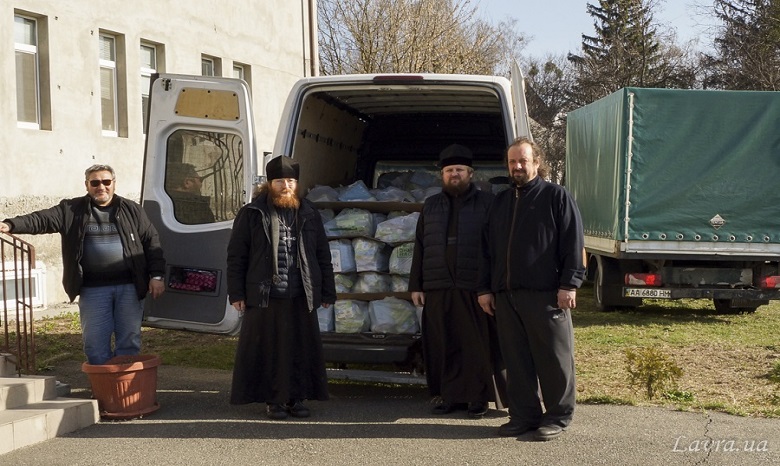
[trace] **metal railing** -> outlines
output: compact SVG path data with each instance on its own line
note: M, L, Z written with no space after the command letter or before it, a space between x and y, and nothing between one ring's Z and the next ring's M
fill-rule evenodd
M2 314L0 320L3 330L0 351L11 355L11 361L15 363L18 374L32 374L36 372L33 303L33 282L32 271L35 265L35 251L32 245L11 234L0 233L0 302L2 302Z

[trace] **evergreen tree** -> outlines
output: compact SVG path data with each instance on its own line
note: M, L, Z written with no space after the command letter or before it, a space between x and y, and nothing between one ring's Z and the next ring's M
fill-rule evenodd
M780 2L773 0L715 0L713 6L714 14L723 24L714 40L714 53L702 56L702 63L705 73L704 86L711 88L752 90L780 90Z

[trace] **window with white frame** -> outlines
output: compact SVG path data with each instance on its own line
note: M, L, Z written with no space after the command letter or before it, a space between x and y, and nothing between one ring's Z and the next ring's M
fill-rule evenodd
M151 78L152 74L157 73L157 63L158 57L157 48L154 44L142 43L140 47L141 81L142 119L143 134L147 133L148 114L149 102L149 94Z
M234 63L233 68L233 78L241 79L245 79L245 70L243 65L238 64Z
M212 58L203 56L202 59L202 76L215 76L215 60Z
M99 39L100 43L99 52L101 103L102 131L104 135L118 136L117 86L116 42L116 37L106 34L100 34Z
M18 126L36 129L40 129L40 109L38 47L38 40L37 23L35 19L15 14L14 21L14 41L16 65L16 86L17 120Z

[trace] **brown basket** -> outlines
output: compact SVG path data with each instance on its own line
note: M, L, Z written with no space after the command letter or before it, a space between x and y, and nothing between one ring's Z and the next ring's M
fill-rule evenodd
M93 397L97 399L101 417L109 419L130 419L140 417L160 409L156 399L157 379L157 368L161 362L160 358L155 355L135 355L133 356L117 356L100 365L82 364L82 371L88 375L92 388Z

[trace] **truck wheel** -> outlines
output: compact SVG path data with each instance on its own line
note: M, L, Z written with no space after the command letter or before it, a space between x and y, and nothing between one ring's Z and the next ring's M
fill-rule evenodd
M713 303L715 308L716 313L721 314L732 314L753 313L757 311L758 305L754 306L740 306L734 307L731 299L713 299Z
M623 280L620 264L617 260L600 256L595 256L597 265L594 276L594 295L597 309L601 311L608 312L613 311L619 308L628 309L636 308L642 304L642 298L626 298L622 297L622 286Z
M603 259L599 258L597 261L597 266L595 271L593 283L594 287L594 295L597 309L600 311L609 312L615 310L615 306L611 303L609 286L604 283L609 283L609 274L604 271Z

